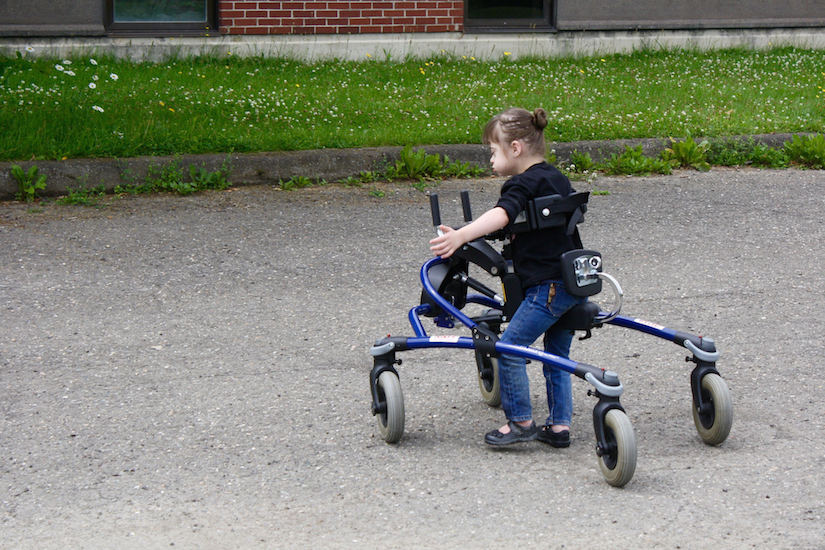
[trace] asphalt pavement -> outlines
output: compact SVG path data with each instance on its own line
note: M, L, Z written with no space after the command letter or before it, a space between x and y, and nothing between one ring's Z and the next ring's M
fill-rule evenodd
M617 326L596 330L592 339L573 342L572 358L619 372L625 391L621 399L636 433L638 458L635 476L622 490L608 486L598 469L587 384L575 379L572 447L556 450L536 442L514 449L492 450L483 443L483 433L504 423L502 412L481 402L472 353L446 349L405 352L399 371L406 409L406 434L395 446L382 441L369 410L370 344L385 335L412 335L406 312L419 301L418 267L429 257L427 241L433 234L426 195L399 184L351 188L332 185L289 191L263 184L185 197L166 195L107 198L101 208L0 202L0 547L5 548L532 548L822 548L825 544L825 440L822 323L825 289L820 267L825 263L825 171L718 169L644 178L602 178L575 187L594 192L582 233L586 246L602 251L607 270L621 282L625 295L623 314L714 338L722 355L717 365L732 394L735 415L730 437L718 448L702 444L693 425L685 349ZM460 223L459 190L469 188L476 214L494 204L502 179L440 182L444 222ZM536 415L546 415L540 365L529 369ZM464 334L427 323L432 334Z

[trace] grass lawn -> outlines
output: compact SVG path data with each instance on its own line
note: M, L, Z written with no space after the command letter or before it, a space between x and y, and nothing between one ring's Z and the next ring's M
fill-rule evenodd
M274 58L205 58L179 59L157 64L122 61L107 57L59 59L30 58L24 50L16 58L0 58L0 160L50 159L220 152L239 152L448 143L479 143L482 126L495 113L510 106L543 107L549 112L548 141L651 137L720 136L781 132L822 132L825 128L825 51L783 48L766 51L732 50L708 52L678 51L641 51L634 54L557 59L512 59L507 56L496 62L449 56L399 61L375 59L306 63Z

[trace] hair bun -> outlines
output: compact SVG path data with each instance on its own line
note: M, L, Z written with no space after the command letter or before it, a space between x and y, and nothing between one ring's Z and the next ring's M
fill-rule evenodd
M532 117L532 121L535 126L538 130L543 130L547 125L547 115L546 111L542 108L538 108L533 111Z

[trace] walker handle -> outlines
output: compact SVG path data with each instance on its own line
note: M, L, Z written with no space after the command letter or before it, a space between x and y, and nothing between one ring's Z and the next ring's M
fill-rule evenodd
M461 202L463 211L464 221L467 222L472 222L472 215L468 189L460 192Z
M437 193L431 193L429 197L433 224L436 229L441 225L441 219L439 202Z

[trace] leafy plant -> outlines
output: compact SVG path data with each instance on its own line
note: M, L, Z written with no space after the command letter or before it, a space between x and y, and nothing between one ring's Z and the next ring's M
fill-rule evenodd
M427 154L424 149L420 149L413 151L411 145L406 145L399 154L399 158L394 165L389 167L386 175L389 180L398 179L421 179L433 177L441 174L443 166L439 155L431 154Z
M193 193L197 190L191 182L185 182L183 178L183 170L180 164L180 160L176 158L170 162L164 165L150 165L147 174L147 182L154 190L175 192L182 195L187 195Z
M204 190L224 190L231 186L228 177L231 167L229 156L217 171L210 171L204 166L189 165L189 181L184 180L184 172L180 162L177 158L165 165L151 165L148 169L145 181L141 183L128 167L121 172L121 177L128 183L114 187L115 193L122 193L139 194L155 192L172 192L182 195L187 195Z
M685 141L677 141L671 137L671 147L665 149L662 154L662 159L676 167L691 167L700 171L708 171L710 166L705 157L710 146L709 141L705 140L697 144L689 134Z
M442 176L456 178L468 178L479 177L487 174L487 170L484 168L469 162L450 161L449 157L445 156L443 158Z
M281 189L287 191L292 190L298 188L310 187L313 183L309 178L302 176L293 176L287 180L279 180L279 185Z
M203 165L199 167L195 165L190 165L189 170L191 180L194 186L198 190L224 190L230 187L231 183L227 180L228 172L223 166L221 170L213 171L209 171Z
M790 160L813 169L820 169L825 168L825 135L820 134L804 137L795 134L790 142L785 142L784 146L784 150Z
M582 174L593 171L597 166L588 152L582 153L574 149L570 156L570 161L568 167L569 171L572 172Z
M707 159L710 164L721 166L741 166L750 165L762 167L780 168L787 167L789 160L785 150L772 148L763 144L759 144L752 138L746 139L728 139L712 141L707 154Z
M18 191L15 195L16 200L31 202L37 198L38 191L45 189L46 185L46 175L39 175L39 168L35 165L31 166L25 173L19 165L12 165L11 170L11 175L18 183Z
M642 145L635 147L626 147L624 152L620 155L614 153L601 167L607 174L616 175L646 175L651 173L670 174L672 171L670 163L663 160L645 156L642 151Z
M98 206L98 199L105 195L105 187L102 185L91 188L82 187L74 189L70 188L65 196L58 198L56 202L63 205Z

